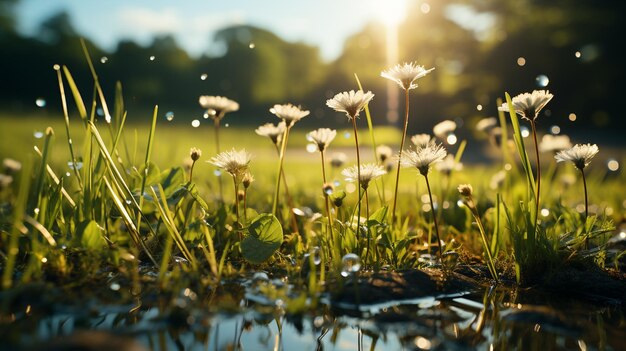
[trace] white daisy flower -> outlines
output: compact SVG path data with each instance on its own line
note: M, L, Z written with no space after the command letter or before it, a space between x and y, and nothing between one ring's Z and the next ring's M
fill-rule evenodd
M398 64L395 66L381 72L381 77L391 80L397 83L401 87L406 90L414 89L418 87L417 83L415 81L431 72L434 68L429 69L425 69L424 66L418 65L413 62L410 63Z
M307 139L309 139L317 145L320 152L324 151L325 149L332 141L336 136L337 132L328 128L320 128L307 134Z
M554 136L554 135L547 134L543 136L541 141L539 145L539 151L544 152L556 152L568 149L572 147L572 144L569 137L565 135L558 135Z
M512 104L515 111L518 114L523 118L530 120L535 120L540 112L553 97L553 95L546 90L536 90L531 93L525 93L515 96L512 100ZM509 110L507 103L503 103L499 110L508 112Z
M482 119L478 121L475 127L477 131L485 133L489 133L493 128L497 127L498 123L497 119L494 117L488 117Z
M285 121L287 127L291 126L298 121L310 114L310 111L306 110L303 110L299 107L295 106L291 104L283 104L281 105L277 104L270 108L270 112Z
M600 151L596 144L576 144L572 148L558 152L555 156L557 162L569 161L573 162L576 167L582 171L591 161L591 159Z
M249 163L251 159L251 155L244 149L240 151L236 151L234 148L230 151L223 152L212 158L208 162L224 170L230 174L235 178L237 182L240 182L247 172L248 171Z
M432 143L423 148L418 148L417 151L407 150L403 150L401 156L401 166L406 167L414 167L418 169L420 173L425 176L427 175L431 164L442 161L446 157L447 153L444 147L440 144Z
M276 125L269 123L260 126L255 130L256 134L270 138L275 145L279 143L284 132L286 128L286 125L284 121L282 121Z
M214 119L219 119L223 118L226 113L233 112L239 110L239 104L236 102L225 97L219 96L214 96L204 95L199 97L199 102L202 107L206 109L210 117Z
M360 184L363 189L367 189L370 181L371 181L387 173L382 166L371 163L367 164L362 164L360 167ZM345 176L346 181L351 182L357 182L359 178L359 170L357 166L353 166L343 170L341 174Z
M457 126L457 124L453 121L449 120L445 120L433 126L433 132L435 136L443 140L447 140L446 139L450 134L454 132Z
M375 95L369 91L365 93L361 90L356 91L352 90L350 91L336 94L332 99L327 99L326 105L338 112L344 112L347 116L350 119L358 117L360 113Z

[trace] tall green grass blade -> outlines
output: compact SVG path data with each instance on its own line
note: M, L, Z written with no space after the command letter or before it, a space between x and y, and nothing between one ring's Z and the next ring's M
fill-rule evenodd
M109 111L103 91L99 82L99 79L94 67L93 62L88 51L84 38L80 38L81 44L85 57L87 61L94 80L96 90L104 113L105 119L107 123L111 123L111 115Z
M74 98L80 117L86 125L87 119L87 113L85 105L81 95L69 70L65 65L62 68L67 81Z
M82 192L83 184L82 179L79 171L77 165L77 159L75 155L72 138L71 137L69 116L68 111L65 92L62 76L60 71L57 71L57 75L61 99L65 125L68 146L69 148L72 165L72 170L77 179L79 186L79 188Z
M28 160L24 165L21 171L19 188L16 200L13 209L13 215L9 241L6 253L7 258L3 268L2 281L2 288L7 289L12 287L14 269L18 253L19 253L19 238L22 234L23 229L25 229L23 224L25 213L27 208L29 193L29 189L31 182L32 160Z
M49 176L54 182L57 185L61 186L61 183L58 177L49 164L46 164L46 170ZM66 199L68 203L72 208L76 207L76 203L75 202L64 187L60 187L63 195ZM42 158L43 158L43 154L41 152L38 147L35 146L35 152Z
M142 175L142 180L139 197L139 207L141 210L143 203L144 195L148 174L149 174L150 160L154 139L157 118L158 112L158 105L155 105L153 113L153 117L148 139L148 143L145 156L144 165L144 171ZM137 218L137 225L139 228L141 221L141 216L139 212Z

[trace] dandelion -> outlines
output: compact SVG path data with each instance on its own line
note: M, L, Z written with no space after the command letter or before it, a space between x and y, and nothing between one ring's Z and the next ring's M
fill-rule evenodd
M537 175L536 176L537 181L536 190L536 202L535 213L538 213L539 209L540 197L541 173L539 152L539 148L537 140L536 123L536 119L539 113L554 96L546 90L536 90L531 93L524 93L516 96L511 100L514 112L530 122L532 130L536 154ZM510 111L508 103L504 103L499 108L499 110L508 112Z
M360 186L366 191L370 182L375 179L387 173L386 172L383 166L371 163L367 163L369 164L364 164L359 167L355 166L350 167L343 170L341 174L345 176L346 181L351 182L358 182L360 179Z
M282 121L276 125L271 123L267 123L258 127L255 131L257 135L268 137L276 147L277 149L286 128L286 122Z
M381 164L385 164L386 161L392 157L393 152L391 148L389 146L385 145L380 145L376 147L376 154L377 154Z
M407 91L418 87L416 80L425 76L429 73L434 70L434 68L426 69L422 65L418 65L413 62L400 64L381 72L381 77L388 79L397 83L402 88Z
M455 158L453 155L449 154L442 160L443 161L436 164L435 168L440 172L447 176L450 176L453 171L459 171L463 169L463 164L460 162L456 162Z
M328 128L320 128L307 134L307 138L313 141L317 145L320 152L323 152L325 149L336 136L337 132Z
M475 221L478 226L482 241L483 245L483 248L488 259L487 264L490 273L495 280L498 281L498 277L497 273L489 245L488 246L485 230L476 205L473 199L473 187L469 184L460 184L458 188L459 193L463 202L469 209Z
M430 184L429 183L428 174L431 164L442 161L446 157L447 153L441 144L433 143L424 148L418 148L417 151L408 150L402 151L400 164L404 167L415 167L425 179L429 195L430 205L433 210L432 214L438 246L439 257L441 260L442 255L441 242L438 229L437 218L435 211Z
M456 130L457 126L457 124L453 121L449 120L445 120L433 126L433 134L437 137L444 141L446 141L449 135L450 135Z
M403 132L399 149L396 177L396 182L394 192L394 197L392 209L392 221L395 222L396 216L396 212L397 198L400 174L400 164L405 140L408 127L409 107L409 91L418 87L416 80L423 77L432 71L435 68L427 69L413 62L410 63L399 64L382 72L381 73L381 77L388 79L397 83L402 88L405 90L405 115Z
M309 115L310 111L300 109L302 108L289 104L282 104L284 105L275 104L269 111L282 120L285 124L285 129L282 137L281 148L279 158L278 176L277 178L273 203L272 213L276 215L278 200L278 196L280 187L280 183L283 173L283 164L289 133L291 128L296 122Z
M287 128L290 128L297 122L311 113L307 110L302 110L300 107L289 104L283 104L281 105L277 104L270 108L270 112L280 118L285 122Z
M411 142L418 148L423 148L427 146L431 143L431 135L427 134L416 134L411 137Z
M339 168L343 166L347 160L347 156L345 153L341 152L335 152L330 155L330 163L333 168Z
M546 90L536 90L531 93L525 93L515 96L512 100L512 104L515 112L523 118L533 122L537 118L539 113L554 96ZM505 112L509 112L509 107L507 103L503 103L498 109Z
M557 162L571 161L581 172L584 187L585 205L585 222L588 216L588 200L586 180L584 170L584 168L590 164L592 158L600 151L596 144L576 144L572 148L558 152L555 156ZM586 239L586 246L588 244Z
M190 151L190 157L192 161L192 162L190 166L189 177L189 182L192 182L192 179L193 169L196 162L201 156L201 150L194 147L192 147Z
M233 177L235 200L235 206L237 223L239 223L239 202L238 198L239 186L248 172L251 155L244 149L240 151L236 151L234 148L230 151L223 152L212 158L208 162L228 172Z
M356 91L352 90L349 92L344 92L336 94L332 99L327 100L326 105L338 112L344 112L348 118L352 123L354 132L357 161L357 172L360 172L360 156L358 140L358 133L356 123L356 119L360 113L371 100L375 96L369 91L364 93L362 90ZM360 196L359 194L358 209L358 214L360 217L361 207ZM360 179L359 175L359 188L361 188Z
M558 135L554 136L549 134L545 134L542 138L539 148L540 152L550 152L554 153L568 149L572 148L572 144L569 137L566 135Z

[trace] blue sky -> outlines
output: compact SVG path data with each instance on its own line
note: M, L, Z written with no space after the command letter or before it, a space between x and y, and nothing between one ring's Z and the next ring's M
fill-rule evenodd
M231 24L250 24L269 29L288 41L302 41L319 46L323 57L329 60L339 55L342 49L344 40L349 36L361 30L366 23L373 20L382 20L381 15L385 13L384 7L393 0L205 0L103 0L99 1L85 0L23 0L18 3L17 11L19 30L27 34L34 34L42 20L64 9L70 13L74 25L79 32L94 40L105 49L112 50L119 39L128 38L147 45L154 34L172 33L180 44L193 55L199 55L210 50L209 46L211 35L215 30ZM405 4L406 0L394 0L400 3L399 9Z

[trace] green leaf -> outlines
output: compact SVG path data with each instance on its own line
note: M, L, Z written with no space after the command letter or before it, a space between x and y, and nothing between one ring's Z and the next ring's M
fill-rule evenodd
M369 217L368 221L370 225L383 224L387 215L388 206L386 205L376 211Z
M102 235L102 232L96 221L92 220L83 222L78 226L77 230L80 240L82 246L88 249L99 250L105 247L106 243Z
M185 183L185 177L183 169L180 167L175 167L161 172L160 177L160 183L164 190L165 197L168 197L176 191L179 187L181 185Z
M271 214L262 214L255 218L248 228L248 234L243 240L241 244L241 251L244 258L251 263L256 264L261 264L270 258L283 242L283 230L277 218Z

